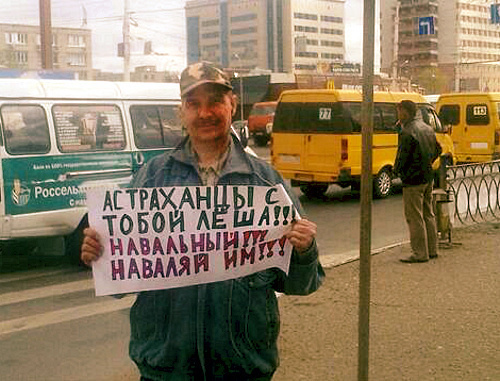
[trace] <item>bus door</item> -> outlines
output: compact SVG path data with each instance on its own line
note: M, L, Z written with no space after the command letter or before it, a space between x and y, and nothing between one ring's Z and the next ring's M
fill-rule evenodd
M464 117L461 112L462 108L460 104L452 103L448 104L441 104L439 110L439 118L444 127L451 128L451 135L453 142L453 149L458 162L463 162L468 154L468 149L467 144L465 141L465 129L462 122Z
M349 137L352 130L352 125L350 120L346 118L346 113L342 103L338 102L332 103L327 103L320 102L316 103L305 103L300 109L300 128L304 133L304 164L308 171L338 174L342 161L346 159Z
M466 103L465 110L464 145L470 149L470 156L473 161L480 160L481 157L490 160L493 149L494 126L496 114L491 108L491 104L484 102L476 102L467 104Z
M272 141L272 155L273 165L285 175L285 177L299 180L310 181L313 179L310 174L303 174L307 170L306 159L306 153L305 146L308 139L306 135L307 131L302 128L305 127L301 124L302 110L307 107L307 103L288 101L284 100L278 104L275 116L273 128Z
M447 165L452 165L455 159L454 156L454 150L453 143L452 139L450 135L441 123L439 118L432 107L432 106L424 104L418 104L419 110L421 115L424 122L432 127L436 134L436 138L442 149L442 155L446 156ZM440 157L433 164L433 170L438 170L440 167Z
M372 165L374 174L378 173L383 168L388 166L393 167L397 153L398 143L398 137L396 129L396 125L398 120L396 103L375 103L374 107L373 122L373 132Z

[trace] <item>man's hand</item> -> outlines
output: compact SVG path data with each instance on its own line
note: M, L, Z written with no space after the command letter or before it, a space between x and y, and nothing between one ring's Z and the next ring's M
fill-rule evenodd
M81 258L82 262L89 266L90 266L92 262L98 259L102 254L102 248L99 242L99 237L97 231L90 227L83 230L83 234L84 232L84 237L81 250Z
M316 235L317 225L313 222L306 219L300 219L292 224L292 229L286 236L295 249L300 253L305 251L310 248Z

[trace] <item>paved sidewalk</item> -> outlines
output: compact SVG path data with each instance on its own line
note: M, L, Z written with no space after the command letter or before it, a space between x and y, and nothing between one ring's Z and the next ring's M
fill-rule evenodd
M500 380L500 224L487 223L453 230L453 248L441 248L440 257L427 263L403 264L398 259L409 254L409 244L392 248L372 257L370 344L370 381L433 380L441 381L452 380ZM317 293L306 297L286 296L280 298L282 329L280 337L281 365L273 381L318 381L335 380L342 381L357 380L357 352L359 262L355 261L327 269L327 281Z

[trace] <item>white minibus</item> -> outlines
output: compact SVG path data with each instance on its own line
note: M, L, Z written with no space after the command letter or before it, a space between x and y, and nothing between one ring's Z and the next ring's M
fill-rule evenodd
M178 115L180 100L179 85L175 83L150 83L21 79L0 79L0 238L2 251L15 250L22 238L46 240L50 237L64 243L58 246L71 257L78 260L81 233L86 223L86 190L93 187L126 186L135 172L153 156L175 147L182 139L182 130Z

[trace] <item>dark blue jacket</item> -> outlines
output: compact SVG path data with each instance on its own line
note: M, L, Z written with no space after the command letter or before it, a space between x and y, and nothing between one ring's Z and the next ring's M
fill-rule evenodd
M280 269L271 269L238 279L181 288L140 293L130 312L131 330L130 355L144 377L156 380L193 381L206 380L245 380L244 375L259 375L272 374L278 366L278 352L276 343L280 325L276 291L288 294L305 295L313 292L320 286L324 273L318 261L318 252L315 241L309 251L300 255L293 252L288 277ZM188 186L201 185L192 153L185 142L173 152L155 158L136 175L132 187ZM283 182L282 177L264 161L246 154L234 136L230 154L217 185L254 185L271 186ZM289 190L289 194L299 211L302 211L297 197Z

